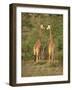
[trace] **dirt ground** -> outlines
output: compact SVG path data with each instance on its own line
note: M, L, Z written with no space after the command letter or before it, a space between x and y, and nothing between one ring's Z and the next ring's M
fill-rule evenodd
M25 60L27 61L23 60L22 59L22 63L21 67L22 65L21 70L22 73L21 74L22 77L26 77L37 76L47 76L58 75L62 75L63 73L63 67L62 63L61 63L57 60L55 60L55 63L47 63L47 60L41 60L38 64L34 64L36 63L32 60Z

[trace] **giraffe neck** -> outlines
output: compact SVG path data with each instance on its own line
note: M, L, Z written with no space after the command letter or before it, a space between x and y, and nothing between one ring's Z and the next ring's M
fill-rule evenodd
M50 29L50 41L52 38L52 33Z

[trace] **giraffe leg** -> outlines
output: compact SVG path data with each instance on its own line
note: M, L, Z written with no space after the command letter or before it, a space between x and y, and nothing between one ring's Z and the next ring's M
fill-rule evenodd
M37 62L35 63L38 63L38 54L37 57Z
M53 62L55 65L55 51L53 54Z
M53 53L51 51L51 63L53 63Z
M48 58L47 62L48 64L50 57L49 59L49 55L48 53Z
M49 46L49 52L48 50L49 56L49 63L51 63L51 56L52 58L51 53L51 48Z
M49 54L49 63L51 63L51 59Z
M36 60L36 55L34 55L34 63Z
M38 63L38 57L39 59L38 54L38 50L37 52L36 59L36 63Z
M52 64L53 62L53 52L52 54Z
M37 51L36 53L36 57L34 58L36 58L35 62L37 63Z
M38 60L39 62L40 60L40 54Z
M54 64L54 49L52 52L52 61Z

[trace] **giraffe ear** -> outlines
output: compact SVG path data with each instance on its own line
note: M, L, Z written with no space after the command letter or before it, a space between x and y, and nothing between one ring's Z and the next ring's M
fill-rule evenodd
M44 27L42 23L40 26L41 29L44 29Z
M51 29L51 25L48 25L47 28L47 30Z

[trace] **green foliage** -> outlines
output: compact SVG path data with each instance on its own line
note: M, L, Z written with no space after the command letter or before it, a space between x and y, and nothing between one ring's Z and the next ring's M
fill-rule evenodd
M22 40L21 38L22 42L21 40L22 50L22 58L26 60L32 60L33 58L33 47L37 39L40 38L42 46L42 47L46 47L47 48L48 41L49 37L49 31L46 30L47 25L50 24L51 26L52 33L55 40L57 51L58 52L57 55L58 59L62 59L63 55L63 15L49 14L41 14L27 13L22 13L21 17L22 19L22 38L21 36ZM45 30L40 30L40 25L43 24L45 28Z

